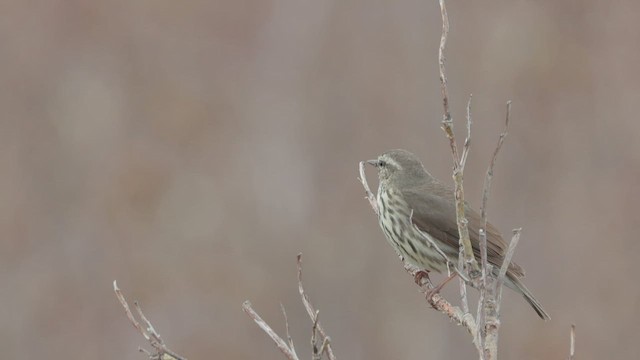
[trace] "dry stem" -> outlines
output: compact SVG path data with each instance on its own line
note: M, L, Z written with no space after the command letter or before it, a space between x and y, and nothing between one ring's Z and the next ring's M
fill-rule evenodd
M497 358L497 346L499 322L499 311L501 299L502 288L502 284L512 256L520 236L520 230L514 233L514 238L508 247L511 252L507 251L508 260L505 256L502 267L494 288L490 288L489 277L491 274L490 267L487 260L487 209L488 199L490 194L494 168L497 157L507 135L509 123L511 107L511 101L507 101L507 106L505 123L505 127L499 138L486 173L484 182L481 209L481 228L479 232L479 242L481 257L481 265L482 273L481 277L480 296L477 315L478 329L480 341L484 349L489 351L483 351L481 358L493 359ZM489 343L486 342L487 338L491 339ZM487 327L486 324L492 325Z
M117 282L114 280L113 285L114 291L117 297L124 309L127 316L132 324L150 344L157 352L153 354L145 349L139 348L139 351L146 353L151 359L172 360L170 359L181 360L187 360L186 358L178 354L167 348L159 334L152 325L150 321L147 319L138 303L133 302L139 317L145 323L146 328L143 327L133 314L125 298L121 291L117 286Z
M570 349L569 353L568 360L574 360L575 358L575 326L576 328L575 324L572 324L571 326L570 337Z
M471 117L467 116L467 127L468 131L466 140L463 149L462 157L459 156L457 145L453 129L453 123L450 111L449 104L444 52L446 45L449 29L449 22L444 0L440 0L441 15L443 24L439 52L439 67L441 87L441 91L443 99L443 115L442 128L449 140L454 163L453 170L453 175L455 186L456 212L458 230L460 237L460 251L463 256L465 269L473 280L478 277L480 270L473 254L468 228L468 222L465 216L465 210L463 180L464 167L470 146L470 139Z
M275 343L278 348L288 359L293 360L299 360L294 348L289 346L253 309L251 304L249 301L245 301L242 307L244 312L248 314L254 321ZM285 317L286 326L288 329L288 322Z
M312 333L311 337L312 355L312 360L320 359L326 354L329 360L334 360L336 359L331 346L330 338L326 333L319 321L318 315L319 311L314 308L304 290L302 283L302 254L297 254L297 269L298 287L301 298L305 308L312 322ZM243 302L243 309L256 323L276 344L282 353L290 360L299 360L295 350L294 345L289 332L289 326L287 316L284 308L281 303L281 307L285 321L288 344L253 310L249 301ZM317 345L319 340L320 346Z

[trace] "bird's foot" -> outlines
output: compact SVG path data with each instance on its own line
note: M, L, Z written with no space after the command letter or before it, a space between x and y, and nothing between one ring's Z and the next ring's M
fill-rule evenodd
M429 270L423 269L424 270L419 270L415 273L414 278L415 283L419 286L424 286L431 283L429 276Z
M431 289L426 292L426 299L430 301L432 300L433 296L439 293L444 286L454 278L455 278L457 274L453 273L449 276L443 281L438 285Z

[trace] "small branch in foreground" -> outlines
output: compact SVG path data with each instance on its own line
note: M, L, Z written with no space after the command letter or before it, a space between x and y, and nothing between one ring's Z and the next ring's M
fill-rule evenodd
M157 352L153 354L145 349L139 348L139 351L146 353L150 359L154 359L169 360L173 359L178 360L188 360L184 357L179 355L167 348L160 336L151 323L146 317L138 303L133 302L139 317L145 324L146 328L144 328L132 313L128 304L121 291L117 286L117 282L114 280L113 285L114 291L117 297L124 309L127 316L132 324L150 344Z
M280 307L281 305L281 311L282 311L285 323L286 330L286 334L290 350L295 354L295 349L293 341L291 336L290 335L288 319L284 306L283 306L281 302Z
M571 325L570 336L570 348L569 355L567 359L570 360L574 360L575 358L575 324L573 324Z
M323 346L330 360L336 360L332 350L330 343L330 339L327 335L323 328L320 324L318 320L318 311L314 308L304 290L302 283L302 254L297 255L298 284L299 291L302 301L309 316L314 324L314 327L320 335L323 343ZM326 341L326 345L324 344Z
M336 359L331 346L330 338L320 324L318 316L319 311L314 308L304 290L302 283L302 254L297 254L297 272L299 293L306 310L313 324L312 329L311 343L312 347L312 356L313 360L320 359L326 354L329 360L334 360ZM287 316L283 306L281 306L285 322L288 344L253 310L249 301L243 302L243 311L248 314L265 333L272 339L283 354L290 360L297 360L299 359L296 353L289 331L289 326ZM318 348L318 339L321 345Z
M293 360L299 360L294 348L289 346L281 337L279 337L275 331L254 311L249 301L245 301L243 304L243 311L249 315L254 321L275 343L278 348L288 359ZM285 320L287 323L287 329L288 327L288 322Z

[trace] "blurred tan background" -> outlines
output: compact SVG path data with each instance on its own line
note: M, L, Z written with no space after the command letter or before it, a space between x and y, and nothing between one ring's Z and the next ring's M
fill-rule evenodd
M407 359L476 358L467 334L427 306L384 238L357 179L357 162L399 146L417 152L433 175L450 182L451 160L446 138L438 126L442 115L436 58L441 24L437 1L347 1L327 0L35 2L9 0L0 4L0 231L0 349L6 359L144 359L135 349L145 343L129 324L111 289L115 278L130 300L138 299L172 349L192 359L283 359L273 344L240 309L246 298L282 334L284 329L278 303L286 305L299 354L308 356L311 326L299 300L295 280L295 254L304 252L305 284L340 359ZM562 359L567 355L569 324L576 323L579 359L634 358L640 351L640 287L637 283L639 178L640 144L637 107L640 102L640 3L633 1L450 1L449 80L455 119L461 131L467 95L474 93L474 139L465 182L468 200L478 206L484 171L503 123L506 100L513 99L512 127L496 169L489 217L505 233L521 225L525 231L515 259L529 271L526 282L552 315L552 322L541 322L522 299L510 293L505 296L501 353L504 359ZM444 292L454 299L455 286Z

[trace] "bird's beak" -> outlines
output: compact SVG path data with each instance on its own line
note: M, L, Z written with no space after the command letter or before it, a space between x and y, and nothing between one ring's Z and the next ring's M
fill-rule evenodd
M367 160L366 162L371 165L377 168L379 165L379 161L376 159L372 160Z

